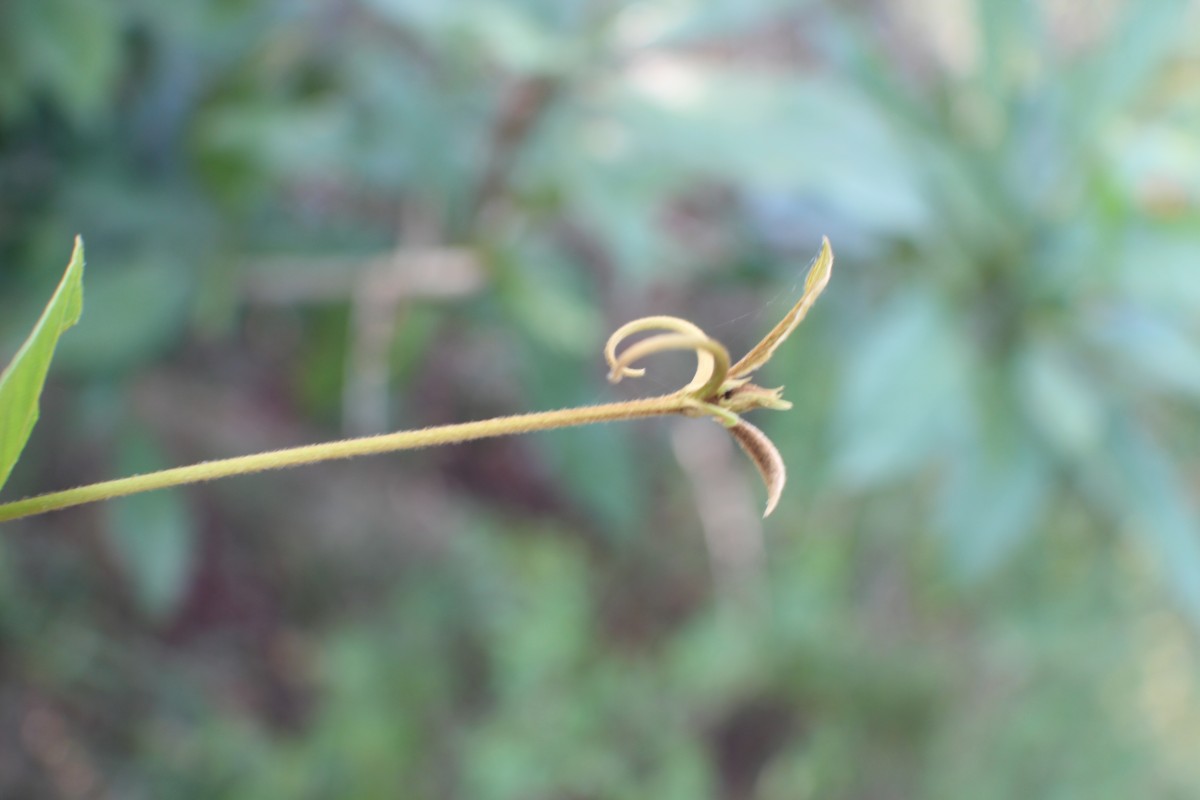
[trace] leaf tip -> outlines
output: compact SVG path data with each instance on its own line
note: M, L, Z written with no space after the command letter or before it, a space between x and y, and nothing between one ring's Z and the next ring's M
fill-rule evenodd
M820 250L808 274L805 284L805 295L811 295L811 301L815 301L816 297L822 292L828 283L831 276L834 258L831 243L827 236L823 236Z

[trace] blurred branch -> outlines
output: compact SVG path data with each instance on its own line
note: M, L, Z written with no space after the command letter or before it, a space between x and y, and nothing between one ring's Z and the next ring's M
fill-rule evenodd
M468 248L433 247L421 249L402 249L366 259L285 257L258 260L248 265L242 295L250 303L281 306L346 300L353 296L356 286L365 279L378 298L396 302L404 298L435 300L460 298L478 290L483 284L483 274L476 254Z
M400 241L407 246L408 260L377 261L360 275L352 290L349 341L342 398L343 430L352 435L381 433L389 429L388 390L391 376L390 353L400 317L408 302L424 298L411 289L435 289L440 297L461 296L473 293L484 283L482 271L469 252L459 253L458 275L448 274L443 251L435 249L441 238L441 223L422 204L410 203L405 206L401 220ZM420 277L415 286L400 279L398 287L409 291L397 291L395 272L402 272Z
M489 214L492 207L505 193L515 160L522 146L561 89L562 82L558 77L534 76L519 80L511 87L502 101L491 133L485 170L470 208L470 218L475 219Z
M290 258L261 261L249 266L242 293L252 303L287 306L306 303L350 301L349 347L343 393L344 429L353 434L377 433L387 429L387 390L390 379L389 352L403 304L410 301L459 299L477 292L484 284L484 275L475 252L465 248L425 246L401 249L366 260ZM413 235L414 240L431 238Z

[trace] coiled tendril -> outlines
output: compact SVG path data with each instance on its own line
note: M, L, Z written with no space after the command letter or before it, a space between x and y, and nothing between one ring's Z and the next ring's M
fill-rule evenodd
M799 324L830 280L833 258L828 239L824 239L819 253L807 276L802 297L763 339L731 368L728 350L691 321L671 316L649 316L626 323L615 331L605 344L604 353L609 369L608 379L615 384L626 377L642 377L646 370L632 366L650 354L675 350L693 350L698 358L695 374L687 384L667 397L681 400L680 414L711 416L726 426L760 471L768 490L767 515L774 508L786 480L784 463L776 448L763 432L741 419L741 413L759 408L786 409L792 406L782 398L782 388L768 389L750 383L750 375L770 360L774 352ZM630 336L651 331L666 331L640 340L617 352Z
M630 366L651 354L674 350L694 350L697 357L697 366L694 377L677 392L703 402L715 397L726 380L730 366L730 358L726 348L689 320L671 316L650 316L629 322L617 329L605 345L605 357L610 368L608 379L615 384L625 377L642 377L646 370ZM617 351L621 344L632 335L653 330L671 331L646 338L631 345L618 357Z

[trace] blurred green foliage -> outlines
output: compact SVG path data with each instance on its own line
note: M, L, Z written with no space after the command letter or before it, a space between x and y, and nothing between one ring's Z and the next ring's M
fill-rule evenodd
M840 256L832 288L763 380L785 383L796 410L764 420L793 477L764 541L754 519L753 478L735 454L675 447L663 423L575 431L251 478L12 524L0 544L0 796L609 798L1192 797L1200 780L1191 745L1200 735L1200 528L1195 501L1200 340L1200 103L1193 88L1200 61L1195 3L962 0L931 10L912 3L336 0L238 0L178 6L138 0L12 0L0 6L0 353L12 353L55 281L71 233L89 240L88 313L64 343L39 426L5 496L385 426L408 427L610 399L598 353L606 330L643 313L681 313L740 351L786 308L823 233ZM746 479L716 516L704 500ZM671 363L647 378L671 384Z

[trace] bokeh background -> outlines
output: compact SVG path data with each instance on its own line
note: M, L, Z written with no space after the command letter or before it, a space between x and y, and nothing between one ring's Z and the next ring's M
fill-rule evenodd
M653 420L317 466L128 499L7 525L0 541L0 796L28 798L758 798L1198 798L1200 790L1200 156L1200 8L1171 0L860 0L846 3L715 0L7 0L0 5L0 354L8 358L48 297L78 231L88 242L84 321L62 341L38 427L4 497L260 449L669 391L691 374L685 355L657 358L643 384L606 385L600 349L609 330L640 314L688 316L740 352L787 310L824 233L839 257L831 287L761 379L786 386L794 411L754 415L781 447L792 477L778 512L764 523L754 470L709 421Z

